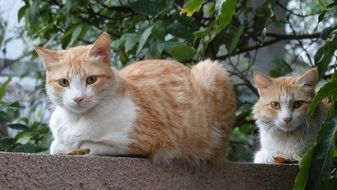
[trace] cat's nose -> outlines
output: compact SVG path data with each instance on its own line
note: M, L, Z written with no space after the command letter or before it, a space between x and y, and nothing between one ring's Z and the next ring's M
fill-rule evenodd
M73 99L75 103L76 102L78 105L85 99L83 97L77 97Z
M283 118L283 120L287 125L292 119L292 117L287 117Z

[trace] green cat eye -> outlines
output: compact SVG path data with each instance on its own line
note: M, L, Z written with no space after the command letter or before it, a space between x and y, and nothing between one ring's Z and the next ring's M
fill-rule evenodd
M96 82L97 80L97 76L93 75L88 77L87 76L86 83L88 85L90 85Z
M58 82L61 87L68 87L69 85L69 81L67 79L63 78L62 78L58 80Z
M304 101L302 100L298 100L293 103L293 108L296 109L301 107L304 103Z
M280 109L280 105L279 102L273 101L274 102L270 102L272 103L270 104L272 108L276 110Z

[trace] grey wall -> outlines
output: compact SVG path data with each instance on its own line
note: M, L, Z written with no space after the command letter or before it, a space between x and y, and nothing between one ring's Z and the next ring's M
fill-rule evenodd
M283 190L292 189L295 177L299 167L295 165L260 165L245 163L228 163L222 168L215 168L210 166L204 165L197 167L190 167L177 164L164 166L152 164L148 159L131 158L72 156L56 156L32 154L20 154L0 153L0 187L2 190L7 189L94 189L184 189L200 189L204 190L209 189L245 189L249 190L254 189L281 189Z

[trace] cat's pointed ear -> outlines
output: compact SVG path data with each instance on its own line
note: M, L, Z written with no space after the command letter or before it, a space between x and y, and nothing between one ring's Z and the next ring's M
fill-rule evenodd
M105 32L100 35L92 46L89 52L89 56L97 57L101 57L101 58L105 63L110 64L111 58L111 49L110 45L111 39L108 33Z
M312 69L311 69L305 73L298 79L297 83L305 87L306 87L310 88L315 89L317 80L318 78L317 70L318 69L314 68Z
M57 51L44 48L38 46L34 46L34 48L37 53L42 60L44 66L46 70L50 70L51 65L60 61L61 57L64 55L64 51Z
M257 88L259 92L260 94L262 90L267 88L273 83L273 79L266 75L261 73L262 72L254 71L254 75L253 75L255 83L256 83Z

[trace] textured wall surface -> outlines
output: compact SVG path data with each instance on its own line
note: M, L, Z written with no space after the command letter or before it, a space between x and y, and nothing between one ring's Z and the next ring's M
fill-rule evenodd
M165 166L152 164L149 160L138 158L114 157L62 156L56 156L33 154L20 154L0 153L0 189L63 189L161 189L178 189L205 190L210 189L214 190L219 189L243 189L247 190L256 189L279 189L281 190L292 189L295 177L299 167L295 165L260 165L245 163L228 163L222 168L216 168L204 165L197 167L190 167L177 164Z

